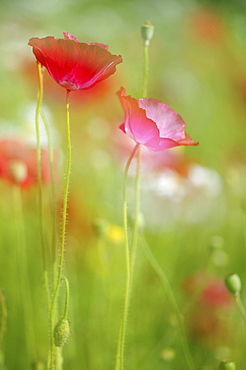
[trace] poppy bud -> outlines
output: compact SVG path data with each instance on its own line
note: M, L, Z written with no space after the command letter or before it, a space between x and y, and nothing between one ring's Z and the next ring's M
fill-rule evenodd
M70 333L70 324L68 320L69 319L61 318L56 325L54 329L54 342L57 347L62 347L67 341L69 337Z
M230 360L224 360L220 362L219 366L219 370L236 370L236 366L235 362L234 362Z
M141 32L145 47L146 46L148 46L154 34L154 26L150 23L152 22L147 21L142 25L141 30Z
M225 277L225 284L228 290L235 295L239 295L239 294L241 290L241 280L239 276L237 274L233 273L234 274L230 274Z

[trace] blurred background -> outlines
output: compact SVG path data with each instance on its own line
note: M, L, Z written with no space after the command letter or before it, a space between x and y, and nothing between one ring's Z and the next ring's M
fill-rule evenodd
M82 42L100 42L108 45L112 54L122 54L123 60L114 75L89 90L71 93L71 118L73 157L67 239L67 275L71 284L71 317L73 333L65 349L64 369L113 369L124 288L124 268L121 191L124 167L132 149L132 142L117 128L123 121L123 114L116 93L122 85L128 94L136 98L141 98L143 59L143 49L140 31L141 24L148 20L155 26L155 33L149 49L150 55L148 96L165 102L180 114L186 122L186 131L194 140L200 142L199 147L176 148L160 153L143 152L142 169L142 211L145 228L144 237L167 275L186 321L188 337L196 369L216 369L219 361L226 357L233 357L240 366L245 362L242 344L245 339L241 319L233 303L224 290L223 277L230 272L237 272L246 286L245 195L246 165L245 157L246 111L246 15L245 1L143 0L108 1L64 0L1 0L0 5L0 156L1 152L1 140L15 138L35 146L35 111L38 81L35 60L28 42L31 37L53 36L61 39L64 32L69 32ZM137 260L132 309L130 314L126 369L185 369L177 337L177 329L160 283L143 255L140 251ZM25 329L19 321L21 298L16 295L16 266L18 259L14 246L18 245L11 221L15 204L10 183L3 180L0 185L1 194L0 285L10 313L4 339L1 364L2 369L28 369L23 340ZM29 273L33 286L32 317L37 346L33 361L45 361L47 348L45 308L42 280L41 253L37 241L36 188L22 190ZM57 219L59 224L66 153L65 114L65 91L45 73L44 90L44 110L50 126L56 158ZM134 165L129 178L129 215L133 206L134 194L131 190L134 179ZM49 189L47 184L47 229L48 233L50 226ZM41 145L47 146L45 131ZM244 288L241 299L246 299Z

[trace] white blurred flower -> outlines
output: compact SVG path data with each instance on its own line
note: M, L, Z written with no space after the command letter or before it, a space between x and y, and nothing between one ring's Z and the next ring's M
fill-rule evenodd
M142 210L146 217L146 225L152 227L168 228L179 222L186 223L200 223L211 217L211 215L216 215L215 219L219 222L224 213L225 205L222 194L223 186L222 180L219 174L213 169L208 168L195 164L189 165L187 175L182 175L173 170L167 169L161 171L161 173L147 176L142 178Z

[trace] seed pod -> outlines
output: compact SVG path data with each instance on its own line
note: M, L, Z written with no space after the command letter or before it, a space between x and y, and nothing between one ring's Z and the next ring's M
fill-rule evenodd
M141 30L142 38L144 42L144 45L148 46L154 34L154 26L148 21L147 21L142 25Z
M239 276L235 273L231 274L230 274L225 277L225 284L228 290L235 295L239 295L239 294L241 290L241 280Z

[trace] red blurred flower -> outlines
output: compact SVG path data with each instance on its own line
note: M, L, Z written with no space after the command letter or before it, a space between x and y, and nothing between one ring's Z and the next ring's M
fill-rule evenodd
M202 273L198 272L185 280L184 285L185 291L191 295L195 295L198 303L202 305L208 306L212 308L220 308L229 306L233 302L232 298L225 285L223 279L220 279L214 276L208 276Z
M78 91L87 89L93 86L99 82L105 79L115 72L116 68L116 65L122 62L122 58L120 55L116 56L107 51L108 46L98 43L90 43L92 44L81 43L73 36L67 33L64 33L64 39L55 39L54 37L36 38L30 38L28 45L33 46L33 52L38 62L42 64L46 68L53 79L61 86L71 91Z
M36 148L33 147L17 139L12 139L6 138L0 140L0 177L9 182L20 186L24 188L27 188L37 183L37 175L36 152ZM50 180L49 161L48 151L42 148L41 153L42 160L41 167L42 182L47 182Z
M183 145L187 146L190 145L198 145L198 143L193 141L190 136L185 133L184 129L186 125L181 116L173 110L166 104L155 99L143 98L145 99L135 99L130 96L126 96L125 89L122 87L117 93L123 109L125 113L125 122L120 127L122 131L132 138L135 142L140 144L153 151L160 151L177 146Z
M195 338L204 341L208 344L213 345L220 341L225 337L229 327L226 319L227 315L227 310L232 306L233 300L231 295L226 288L223 279L222 279L199 272L185 279L183 286L185 290L189 295L192 302L188 315L187 323L192 334Z
M212 42L222 42L225 36L226 36L224 27L222 22L219 16L216 12L209 9L200 9L190 14L188 26L190 30L191 35L199 38L199 41Z

